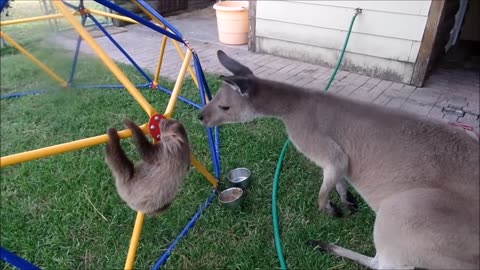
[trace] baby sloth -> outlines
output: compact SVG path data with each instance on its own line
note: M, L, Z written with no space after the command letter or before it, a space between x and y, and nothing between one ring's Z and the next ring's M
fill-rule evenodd
M188 138L186 131L183 125L178 121L170 119L161 119L160 125L161 137L158 143L152 144L146 137L138 126L129 119L125 119L124 124L132 131L134 143L139 154L142 160L134 165L128 158L121 147L119 137L115 128L109 128L107 131L109 138L106 148L106 155L105 160L111 170L114 177L117 191L122 200L133 210L143 212L149 216L154 216L160 214L168 208L175 198L176 194L186 175L190 164L190 150Z

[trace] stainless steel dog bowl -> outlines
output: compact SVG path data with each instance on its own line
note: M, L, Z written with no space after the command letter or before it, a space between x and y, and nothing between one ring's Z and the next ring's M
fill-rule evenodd
M231 208L235 208L240 207L244 199L245 192L240 188L238 187L232 187L227 189L226 189L221 192L218 197L219 202L225 206Z
M237 168L233 170L232 170L227 174L227 178L229 182L233 184L233 185L241 188L244 189L250 184L251 180L251 173L249 169L245 168Z

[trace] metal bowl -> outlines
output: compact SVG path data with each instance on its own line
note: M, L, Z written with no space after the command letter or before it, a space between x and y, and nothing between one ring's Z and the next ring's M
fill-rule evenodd
M233 170L232 170L227 174L227 178L229 182L233 184L235 186L244 189L250 184L251 180L251 173L249 169L245 168L237 168Z
M235 208L240 207L244 199L245 192L240 188L238 187L232 187L227 189L226 189L221 192L218 197L219 202L225 206L231 208Z

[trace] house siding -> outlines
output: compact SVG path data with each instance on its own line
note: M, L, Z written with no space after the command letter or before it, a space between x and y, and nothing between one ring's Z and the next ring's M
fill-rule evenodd
M256 1L256 51L268 53L312 63L332 66L336 63L352 18L357 7L362 8L362 13L356 19L346 52L342 69L391 80L409 83L412 77L414 65L417 57L426 23L431 2L427 0L419 1Z

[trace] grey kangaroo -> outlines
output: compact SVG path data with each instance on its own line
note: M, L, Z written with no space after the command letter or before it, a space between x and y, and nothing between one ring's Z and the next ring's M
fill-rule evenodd
M133 210L143 212L149 216L155 216L167 210L175 198L178 190L182 184L190 165L190 149L188 137L185 128L179 121L171 119L160 121L161 139L159 143L151 144L138 126L129 119L125 119L124 123L133 132L133 139L138 152L142 160L135 165L130 161L121 147L119 137L115 128L109 128L107 131L109 138L105 151L105 161L111 170L114 177L117 191L122 200Z
M219 62L234 75L221 77L223 83L213 100L200 111L199 118L203 125L214 126L227 123L246 122L259 117L276 117L284 123L289 137L297 149L323 169L323 178L318 197L318 208L332 216L340 211L329 200L329 194L335 186L343 202L350 208L352 203L346 191L347 184L342 179L347 179L375 213L376 217L373 233L376 255L372 258L333 244L328 244L313 240L309 243L330 254L351 259L371 269L479 269L480 252L479 237L479 142L463 131L438 122L428 121L413 115L312 90L258 78L246 67L218 50Z

